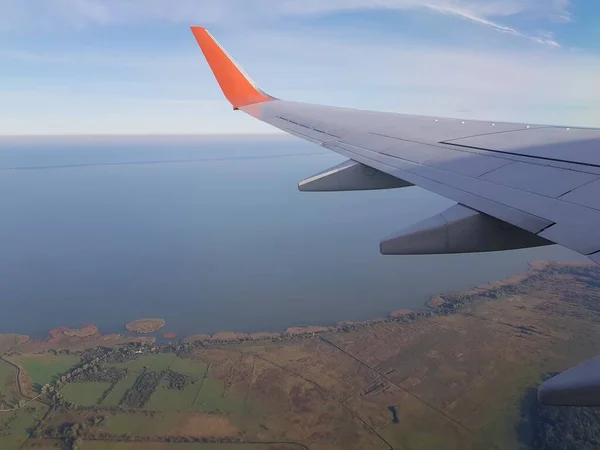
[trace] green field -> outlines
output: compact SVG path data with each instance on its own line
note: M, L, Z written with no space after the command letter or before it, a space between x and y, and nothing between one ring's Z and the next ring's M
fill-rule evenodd
M12 366L4 361L0 360L0 393L5 399L7 401L19 400L20 398L16 389L16 369Z
M72 382L60 390L65 399L75 404L83 406L91 406L96 405L98 401L104 393L112 384L108 382Z
M45 354L21 357L16 360L24 369L29 376L34 387L40 387L45 384L51 382L57 376L68 371L72 367L79 363L81 359L77 356L67 355L56 355Z
M146 355L134 360L126 362L115 362L106 364L109 367L123 368L132 372L141 373L145 369L159 372L170 368L170 369L183 374L199 378L203 377L206 371L207 365L199 361L177 357L174 353L163 353L154 355Z
M176 372L186 375L194 377L199 379L203 378L206 372L208 365L205 363L195 360L176 357L171 364L170 369Z
M114 406L118 405L123 396L128 389L132 387L138 377L138 373L129 373L126 377L117 383L102 403L102 406Z
M0 436L0 449L20 449L26 439L26 436L21 437L17 436ZM45 450L43 447L41 450Z
M240 412L244 407L244 402L243 398L236 397L225 394L225 389L223 381L208 378L203 381L201 390L193 406L195 410L211 413L217 412L232 413Z
M27 429L33 426L38 419L45 413L47 409L45 405L36 402L32 402L27 406L14 412L4 413L0 413L0 449L18 449L27 438L28 434Z
M110 367L123 368L128 370L131 372L141 373L145 368L149 367L153 364L155 359L155 355L146 355L134 360L125 362L120 362L108 363L107 366Z
M61 441L54 440L34 439L29 439L23 447L20 448L24 449L47 450L62 450L64 447ZM0 442L0 448L5 448L1 446L1 440Z
M160 372L169 368L176 357L175 353L160 353L162 354L157 354L152 364L149 368L150 371Z
M200 388L201 388L201 380L187 386L184 390L169 389L166 377L163 378L152 395L147 405L147 409L166 410L189 410L192 406Z
M79 448L83 450L291 450L302 449L303 447L291 445L263 444L231 444L187 443L142 443L94 441L84 441ZM40 447L35 447L36 450Z

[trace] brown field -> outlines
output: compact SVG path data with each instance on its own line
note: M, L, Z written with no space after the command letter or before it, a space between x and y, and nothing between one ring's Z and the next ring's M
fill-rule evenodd
M247 334L243 333L230 332L226 331L222 331L215 334L211 337L212 340L225 341L233 341L243 339L247 337Z
M223 437L228 437L237 435L240 431L234 426L233 426L228 418L224 416L211 414L196 414L190 416L184 424L169 430L166 434L170 436L188 436L201 438L206 437L218 436Z
M273 444L257 444L251 443L247 444L241 443L230 444L224 443L179 443L157 442L141 442L90 440L83 440L78 448L82 450L306 450L304 446L285 443ZM59 450L64 449L60 441L56 441L36 439L26 443L23 449L34 450Z
M211 335L207 334L198 334L196 335L188 336L183 339L183 342L206 341L208 341L211 339Z
M5 353L12 348L29 340L29 337L25 335L9 334L0 334L0 355Z
M590 288L568 275L555 275L529 280L525 286L519 284L521 292L496 301L481 300L455 314L420 320L410 323L390 323L354 332L333 334L322 337L351 357L361 361L371 372L378 375L378 382L366 388L351 401L354 410L369 417L369 423L386 433L398 437L398 443L410 447L424 443L434 449L440 444L432 436L442 436L445 448L476 448L487 443L508 449L517 446L516 429L520 419L518 406L526 387L538 385L542 373L564 370L574 364L600 353L600 339L599 315L577 300L585 292L591 297ZM389 405L397 406L400 424L390 424Z

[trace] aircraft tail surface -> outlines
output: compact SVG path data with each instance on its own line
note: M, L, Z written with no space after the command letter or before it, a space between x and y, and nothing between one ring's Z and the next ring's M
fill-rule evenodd
M218 43L204 27L191 27L191 30L195 37L213 73L225 96L235 109L253 104L275 100L276 99L266 94L256 86L254 82L247 76L243 70Z

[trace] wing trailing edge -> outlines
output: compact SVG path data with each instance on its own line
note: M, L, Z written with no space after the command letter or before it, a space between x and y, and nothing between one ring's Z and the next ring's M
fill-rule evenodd
M577 365L566 371L553 377L541 384L538 390L538 400L542 405L551 406L589 406L596 407L600 406L600 355Z

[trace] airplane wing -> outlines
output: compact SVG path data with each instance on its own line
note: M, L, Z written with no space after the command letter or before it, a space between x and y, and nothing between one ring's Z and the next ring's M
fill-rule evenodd
M458 202L455 206L382 242L380 247L383 254L455 253L512 249L557 243L600 262L600 129L470 120L410 115L325 106L280 100L262 92L203 27L192 27L192 31L225 95L233 107L288 133L348 157L347 162L300 182L299 189L310 191L377 189L415 185Z

